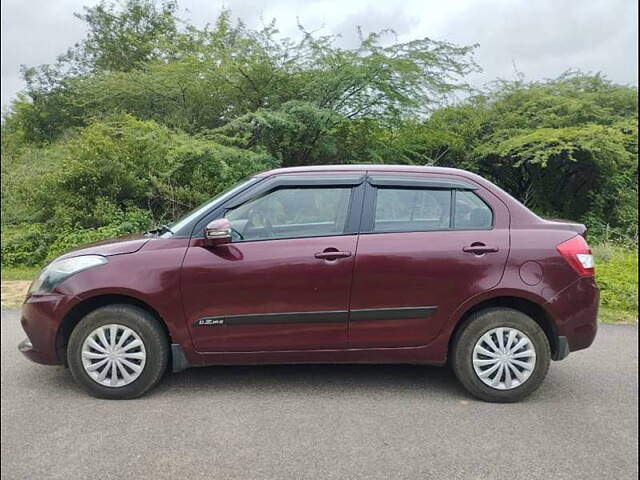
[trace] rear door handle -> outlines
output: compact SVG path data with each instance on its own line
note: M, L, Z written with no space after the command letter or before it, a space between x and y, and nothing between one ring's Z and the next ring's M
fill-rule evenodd
M353 254L348 251L339 251L335 249L327 249L322 252L315 253L315 258L325 260L334 260L340 258L344 258L349 257Z
M495 253L499 251L499 248L495 247L492 247L484 245L472 245L463 247L463 252L476 254L477 255L482 255L488 253Z

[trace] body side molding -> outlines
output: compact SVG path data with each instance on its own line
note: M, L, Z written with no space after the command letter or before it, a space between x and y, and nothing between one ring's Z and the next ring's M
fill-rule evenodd
M427 318L437 311L437 306L424 306L422 307L405 307L352 310L349 314L348 310L304 312L270 313L264 314L230 315L226 316L204 317L197 320L192 326L203 326L238 325L261 324L306 323L344 323L352 321L397 320L415 318Z

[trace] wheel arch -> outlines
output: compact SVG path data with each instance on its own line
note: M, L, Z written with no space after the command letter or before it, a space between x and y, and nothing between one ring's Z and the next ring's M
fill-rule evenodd
M448 348L451 352L452 345L457 333L470 315L481 310L496 307L502 307L511 308L527 315L533 319L543 330L548 340L552 355L552 358L557 353L559 346L557 329L554 321L550 314L545 309L542 304L531 299L516 295L501 295L483 299L466 308L459 317L450 335Z
M152 306L140 299L126 294L102 294L83 299L82 301L75 305L67 312L62 321L56 335L56 353L60 361L67 367L66 351L68 342L72 332L82 318L91 312L101 307L116 304L124 304L138 307L148 312L154 317L165 332L170 345L172 340L171 332L166 322L158 312Z

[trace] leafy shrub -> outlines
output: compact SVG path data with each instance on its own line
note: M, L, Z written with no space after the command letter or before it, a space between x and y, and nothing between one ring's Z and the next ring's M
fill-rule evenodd
M202 202L226 189L250 174L278 165L267 155L220 144L213 141L172 132L152 121L141 121L130 115L122 114L98 120L61 140L50 147L26 152L25 164L29 163L28 155L38 155L39 161L51 166L28 179L29 188L18 188L19 182L10 184L8 197L13 203L6 220L3 204L3 229L21 213L16 197L29 205L34 226L20 230L20 234L3 237L2 265L36 265L78 245L106 238L147 229L153 224L169 223Z
M47 256L49 243L53 240L53 235L41 224L29 225L3 226L2 233L1 261L3 266L37 266L42 265Z
M638 311L638 251L606 245L593 248L596 259L596 279L601 291L601 306L637 317Z
M250 174L274 166L267 155L222 145L206 139L198 139L179 133L174 133L152 121L142 121L124 113L97 121L51 148L61 160L59 167L46 176L34 200L42 221L53 218L58 223L83 229L100 227L113 222L116 212L134 209L150 211L153 219L160 222L170 221Z
M109 212L105 219L111 222L98 228L82 229L77 229L68 226L58 231L55 239L48 248L47 253L47 260L51 260L63 253L76 247L106 239L128 234L136 233L148 228L151 223L150 212L134 208L131 208L125 212L117 210ZM111 206L107 204L107 208Z

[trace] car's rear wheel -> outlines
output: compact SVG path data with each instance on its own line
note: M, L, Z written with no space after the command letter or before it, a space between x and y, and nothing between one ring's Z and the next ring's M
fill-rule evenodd
M159 381L166 369L169 356L168 340L165 333L153 316L143 309L130 305L109 305L95 310L86 315L74 329L69 340L67 351L68 364L74 378L91 395L102 398L117 399L128 399L138 397L154 386Z
M508 308L492 308L476 312L469 317L457 332L454 339L451 359L455 374L466 389L476 397L488 402L515 402L527 396L537 389L545 378L549 366L551 354L548 340L542 328L531 318L522 312Z

